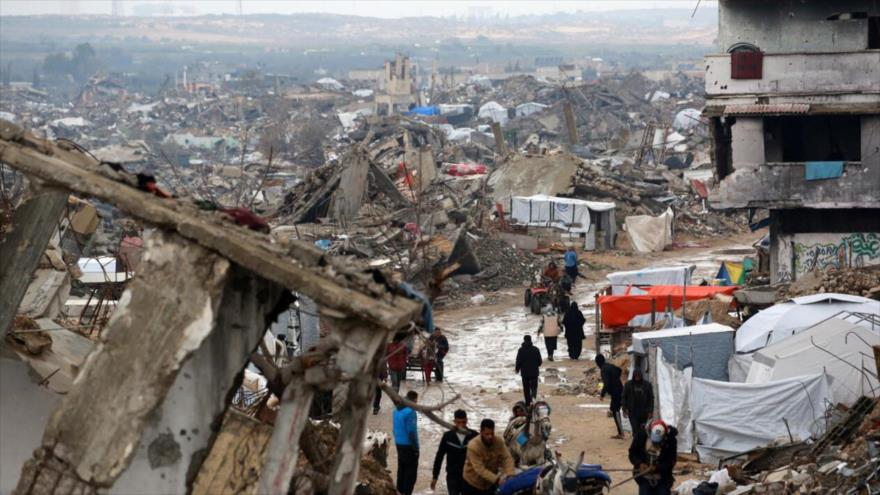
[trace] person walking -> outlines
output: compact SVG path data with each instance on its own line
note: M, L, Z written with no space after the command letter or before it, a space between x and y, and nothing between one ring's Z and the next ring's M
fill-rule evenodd
M579 274L578 265L578 258L574 247L569 247L565 253L564 258L564 270L573 285L574 285Z
M463 495L493 495L497 489L510 476L514 474L514 460L501 438L495 435L495 423L490 419L481 420L479 438L473 440L468 443L466 458L463 473Z
M574 360L578 360L582 354L583 341L585 337L584 329L585 317L578 307L576 302L572 301L563 318L563 324L569 357Z
M624 437L620 412L621 406L623 387L621 380L621 369L615 365L607 362L604 356L600 353L595 358L595 363L600 369L601 377L603 385L602 390L600 395L600 399L604 400L605 395L610 395L611 399L610 408L611 415L614 419L617 430L617 435L612 437L616 439L623 439Z
M644 428L645 425L653 415L654 401L654 396L651 383L645 380L644 381L642 369L635 368L633 371L633 377L624 386L622 397L622 404L623 414L628 417L633 433Z
M446 457L446 486L448 495L461 495L463 483L463 473L468 443L479 434L475 431L467 428L467 416L464 410L459 409L454 412L454 424L456 429L445 432L441 438L434 460L431 485L431 490L436 492L436 487L444 457Z
M433 335L431 335L426 340L419 353L425 384L430 385L433 371L436 361L436 341Z
M412 495L418 472L419 444L417 428L417 416L415 411L411 408L402 404L398 404L393 414L393 431L397 454L397 470L396 489L402 495ZM415 404L418 400L418 393L412 390L406 393L406 399Z
M400 387L400 382L405 380L407 362L409 353L406 344L402 335L396 335L391 343L386 347L386 359L389 375L391 379L391 384L395 391L399 393Z
M434 335L436 342L436 361L434 370L436 379L439 383L443 381L445 368L444 358L448 353L450 348L448 340L439 327L435 327L435 331Z
M639 489L639 495L670 495L675 480L673 474L677 459L677 429L660 420L654 420L649 427L634 431L634 436L628 454Z
M515 371L521 375L523 386L523 393L527 408L537 396L539 369L543 361L538 348L533 345L530 335L525 335L523 342L516 356Z
M548 303L543 309L542 320L538 332L539 334L543 333L548 359L550 361L554 361L553 355L557 347L560 330L558 317L552 305Z

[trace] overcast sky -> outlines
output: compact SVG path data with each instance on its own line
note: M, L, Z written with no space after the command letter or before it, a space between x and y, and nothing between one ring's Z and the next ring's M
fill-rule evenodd
M240 0L244 14L257 14L330 13L389 18L420 16L494 16L498 14L514 16L530 14L546 14L564 12L656 8L695 8L698 0L671 0L655 1L633 0L546 0L540 1L518 0L424 0L418 1L396 0L325 0L321 1L301 0ZM74 14L110 14L112 10L112 0L0 0L0 15ZM123 13L129 15L144 12L152 6L180 14L235 14L239 0L119 0ZM700 9L716 9L718 4L714 1L701 1Z

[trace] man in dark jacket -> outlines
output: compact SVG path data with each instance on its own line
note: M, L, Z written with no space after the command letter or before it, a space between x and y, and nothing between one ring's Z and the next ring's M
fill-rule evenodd
M540 352L532 343L530 335L526 335L522 345L517 354L515 366L515 371L521 374L523 385L524 398L527 406L531 405L532 401L537 398L537 392L539 372L539 368L543 363Z
M677 458L677 428L666 425L662 420L654 420L648 429L643 428L635 432L629 451L629 459L634 469L635 480L639 487L639 495L670 495L674 480L673 472Z
M444 375L444 357L448 354L450 346L447 338L443 335L441 330L439 327L435 327L434 337L436 342L436 361L434 371L435 377L438 382L442 382Z
M612 437L618 439L624 438L620 413L623 388L621 380L621 369L613 364L606 362L605 357L600 353L596 355L595 362L600 371L602 383L603 384L600 399L604 399L605 395L610 395L611 399L610 408L611 414L614 419L617 430L617 435Z
M434 460L432 481L430 486L432 491L436 491L436 487L443 461L444 455L447 459L446 474L447 495L462 495L463 472L467 451L467 443L479 434L475 431L467 428L467 416L464 410L459 409L454 412L454 424L457 429L448 431L443 434Z
M653 415L654 397L651 383L643 379L643 375L641 370L637 368L633 370L633 378L625 384L622 397L622 404L623 412L629 419L633 433L643 428L647 422Z

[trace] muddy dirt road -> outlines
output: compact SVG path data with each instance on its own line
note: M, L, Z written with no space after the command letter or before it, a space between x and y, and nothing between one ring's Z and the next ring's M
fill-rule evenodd
M582 255L594 268L576 285L574 300L578 302L587 319L585 348L580 360L569 360L564 337L560 339L555 362L544 361L538 395L551 405L553 430L549 444L567 458L574 459L580 451L586 451L585 462L602 464L605 468L628 469L627 450L631 439L613 440L614 421L606 416L607 404L592 394L556 395L556 384L567 381L578 382L593 364L594 295L597 289L606 285L605 274L614 271L687 263L696 265L694 280L713 278L721 260L741 261L743 255L751 252L751 237L741 236L735 239L721 239L706 243L708 247L693 247L647 255L616 252ZM452 347L446 359L447 381L426 386L413 372L401 388L401 394L412 388L419 392L421 404L438 404L460 393L462 399L442 412L449 419L458 407L466 410L472 427L477 426L483 417L496 420L498 434L506 426L512 404L522 399L520 380L514 369L515 354L525 334L531 334L534 341L540 320L522 307L522 287L501 291L498 303L488 306L472 306L449 310L438 309L436 316L437 325L444 329ZM421 449L416 494L430 494L431 467L443 428L420 416L419 423ZM368 428L390 432L392 404L387 397L383 397L381 413L369 419ZM614 494L636 494L638 488L632 482L613 490ZM396 472L396 455L392 445L389 450L389 468L394 478ZM445 473L441 472L436 493L445 493ZM622 480L630 475L624 471L611 472L613 480ZM535 341L546 359L543 339Z

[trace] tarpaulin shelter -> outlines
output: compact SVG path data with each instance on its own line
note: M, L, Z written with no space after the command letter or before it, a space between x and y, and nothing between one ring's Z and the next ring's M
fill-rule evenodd
M874 396L879 386L872 346L880 346L880 327L872 330L840 318L831 318L783 341L766 347L754 353L746 383L767 383L808 373L826 373L829 377L834 402L852 405L860 396Z
M763 310L747 320L738 330L736 340L736 352L741 353L754 351L787 338L841 312L861 313L880 316L880 301L853 295L830 293L798 297ZM870 327L875 326L870 319L860 321L860 325Z
M690 285L691 277L696 267L695 265L677 265L666 267L653 267L639 270L615 272L611 273L606 276L611 285L612 294L618 295L626 293L628 289L633 288L629 293L640 294L645 292L637 288L641 287L659 285Z
M572 233L584 233L589 232L591 223L591 212L607 212L615 209L616 205L612 203L587 201L569 198L563 198L539 194L531 196L517 196L511 197L510 210L510 216L514 223L537 227L552 227Z
M598 296L597 301L603 327L613 327L626 326L632 318L638 315L654 312L661 313L668 309L675 310L682 306L682 301L692 301L709 298L719 294L731 295L738 287L692 286L654 286L647 288L644 294L631 294Z
M498 103L494 101L490 101L480 107L478 111L478 118L486 118L499 123L503 126L508 122L508 110Z
M739 263L727 261L723 261L715 278L721 281L722 285L728 286L731 285L744 285L747 274L751 271L753 264L750 259L745 259L743 262Z
M696 449L702 463L714 463L723 458L765 445L778 438L788 438L789 433L797 439L803 440L823 432L826 402L832 398L827 376L823 374L816 374L791 378L764 384L734 383L694 378L691 385L690 402L696 440Z
M691 387L694 368L690 366L680 369L666 361L662 348L658 348L656 354L656 362L655 371L652 375L657 385L657 404L659 408L660 418L669 425L674 425L679 431L677 446L679 452L690 453L693 449L693 427L691 419L690 401Z
M733 352L733 346L735 330L730 327L715 323L710 324L636 333L632 334L632 350L634 354L647 355L649 347L656 346L662 349L665 360L680 369L693 366L693 377L724 381L728 381L728 361Z
M625 218L625 227L633 248L638 252L659 252L672 243L672 238L673 234L672 229L674 214L671 208L668 208L666 212L656 217L649 215L641 215L629 216Z

